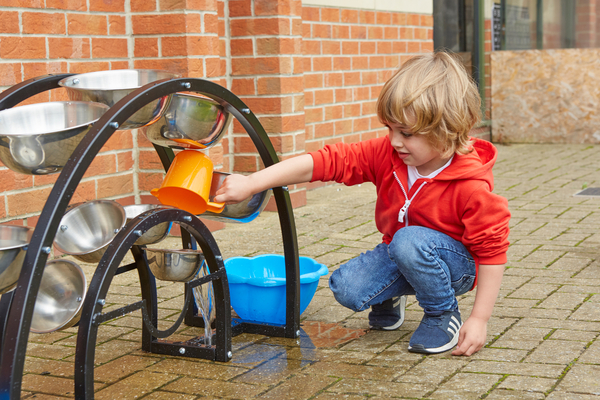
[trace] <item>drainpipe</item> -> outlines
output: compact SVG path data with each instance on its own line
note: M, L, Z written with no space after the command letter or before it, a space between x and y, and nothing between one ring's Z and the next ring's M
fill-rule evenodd
M485 12L484 14L485 0L473 0L473 31L473 50L472 55L473 77L478 86L479 91L482 102L481 105L482 114L485 120L486 103L485 90L485 55L484 34ZM487 125L487 120L481 125Z

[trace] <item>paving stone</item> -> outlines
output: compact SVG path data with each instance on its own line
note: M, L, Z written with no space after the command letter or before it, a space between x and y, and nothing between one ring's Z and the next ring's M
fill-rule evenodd
M597 396L600 395L600 381L597 376L600 376L600 366L596 365L574 365L567 373L558 385L556 389L558 391L575 392L581 394L592 394Z
M491 389L502 377L501 375L489 374L461 373L457 373L448 380L439 386L428 398L437 399L476 399L480 398L482 393L485 393Z
M527 391L528 390L510 390L499 388L495 388L486 398L486 400L539 400L547 398L543 393Z
M585 349L584 344L580 342L576 342L560 340L546 340L536 348L531 354L526 357L525 362L559 364L567 364L569 363L581 355Z
M544 393L551 389L552 387L557 381L556 379L542 378L537 377L521 376L509 376L499 384L497 388L503 389L524 391L528 391L539 392Z

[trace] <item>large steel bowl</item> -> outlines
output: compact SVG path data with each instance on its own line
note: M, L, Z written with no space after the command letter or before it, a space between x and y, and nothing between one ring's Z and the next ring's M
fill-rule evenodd
M15 288L18 281L27 249L33 231L30 227L7 225L0 225L0 294L8 292Z
M171 226L171 222L164 222L156 225L144 232L134 244L139 246L158 243L164 239L169 233ZM161 205L141 204L136 205L129 205L124 207L125 213L126 213L127 223L134 219L139 215L147 211L160 207L166 207Z
M232 115L216 102L207 98L191 94L175 93L169 106L162 117L155 123L141 130L152 143L165 147L203 149L211 147L218 143L227 129L232 119Z
M80 266L70 260L50 260L46 265L41 278L40 287L37 295L33 313L30 331L36 333L48 333L65 329L74 325L80 320L83 302L87 288L86 277Z
M71 255L84 262L91 263L99 262L107 247L116 235L126 225L126 216L124 208L116 202L109 200L95 200L76 205L68 210L61 220L55 239L54 244L61 252Z
M140 87L152 82L159 80L178 77L178 75L166 71L154 70L142 70L129 69L125 70L113 70L93 72L70 76L59 81L58 85L66 88L70 100L77 100L103 103L111 107L124 97ZM168 95L150 102L133 114L119 129L136 129L156 122L162 115L168 106L172 95Z
M266 206L272 194L272 190L265 190L250 197L239 203L226 205L221 213L215 213L207 211L201 215L201 218L222 222L243 223L247 223L253 221L263 210ZM226 177L230 174L214 170L212 179L209 197L209 201L213 201L217 191L222 185Z
M175 282L187 282L193 279L197 274L205 260L204 256L200 250L183 249L179 250L147 248L145 251L149 267L151 271L157 279Z
M104 104L89 102L47 102L16 107L0 111L0 160L11 170L21 173L35 175L42 175L61 171L75 149L94 123L110 108Z

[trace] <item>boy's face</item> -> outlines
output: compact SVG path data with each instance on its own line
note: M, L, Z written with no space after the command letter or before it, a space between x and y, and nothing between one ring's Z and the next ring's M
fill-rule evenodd
M420 174L426 176L445 165L450 157L443 158L440 151L434 148L429 142L424 135L414 134L409 131L406 126L393 123L387 124L389 135L389 140L403 162L407 165L416 167Z

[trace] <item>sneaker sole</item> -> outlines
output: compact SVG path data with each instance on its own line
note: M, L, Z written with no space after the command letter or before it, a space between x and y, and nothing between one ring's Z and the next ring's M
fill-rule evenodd
M370 329L377 330L395 330L399 328L403 323L405 318L405 310L407 301L407 297L408 296L404 295L399 297L400 314L400 318L399 319L394 325L384 327L380 326L370 326Z
M445 352L450 350L455 347L458 341L459 337L460 328L462 327L462 322L458 330L454 335L451 341L443 346L436 348L426 348L422 345L408 346L408 351L411 352L425 354L435 354Z

